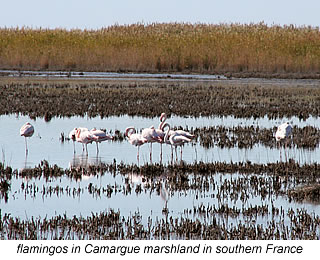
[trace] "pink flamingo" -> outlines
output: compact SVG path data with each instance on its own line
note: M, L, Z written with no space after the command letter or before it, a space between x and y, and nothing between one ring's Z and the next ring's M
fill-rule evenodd
M152 143L156 142L161 143L162 141L161 137L158 135L156 130L153 125L151 127L143 129L141 133L142 137L146 139L149 144L150 142L150 160L152 163Z
M138 164L139 162L139 150L140 146L147 142L148 140L141 135L142 134L137 134L135 128L133 127L127 127L125 131L125 136L127 136L129 143L133 145L138 147L137 156Z
M20 129L20 135L25 137L26 150L26 154L28 154L27 141L27 137L31 137L34 133L34 127L28 122L24 124Z
M189 136L194 136L189 133L185 131L182 131L182 130L178 132L177 131L173 131L170 129L170 125L167 123L165 123L165 125L163 127L164 130L167 126L168 127L168 131L167 129L164 140L165 143L169 143L170 145L175 147L176 160L178 160L177 153L177 146L180 146L181 148L181 161L182 159L182 146L186 143L188 143L192 141L192 138L186 137ZM172 161L173 159L173 149L172 151ZM185 135L180 134L178 133L182 133L185 134Z
M166 113L162 113L159 119L160 121L160 123L157 129L155 129L156 133L160 139L160 141L158 141L160 144L160 164L162 161L162 145L164 142L165 132L164 134L163 128L165 124L165 122L167 118L167 117Z
M79 127L76 131L76 136L75 134L76 140L76 141L81 143L84 144L85 144L86 150L86 154L88 155L87 145L88 143L92 143L93 141L97 141L98 139L99 138L95 136L87 130L81 130Z
M113 137L109 135L105 134L107 133L101 130L97 130L96 128L92 128L94 129L90 130L90 133L94 135L93 136L97 137L96 143L97 149L97 153L99 152L98 145L98 143L101 143L102 141L113 140Z
M74 149L74 153L76 152L75 149L76 133L79 128L80 130L81 131L88 131L88 128L82 127L78 127L78 128L74 128L74 129L70 131L69 136L69 137L73 142ZM83 152L84 150L84 145L83 147Z

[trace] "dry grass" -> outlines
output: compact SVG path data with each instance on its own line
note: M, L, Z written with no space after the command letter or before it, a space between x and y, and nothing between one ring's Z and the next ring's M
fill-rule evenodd
M81 30L14 28L6 28L0 29L0 68L4 69L57 70L102 71L162 72L223 73L287 73L320 74L320 35L319 28L287 26L286 27L274 26L269 27L262 23L245 25L233 24L208 25L204 24L172 24L136 24L125 26L113 26L96 30Z

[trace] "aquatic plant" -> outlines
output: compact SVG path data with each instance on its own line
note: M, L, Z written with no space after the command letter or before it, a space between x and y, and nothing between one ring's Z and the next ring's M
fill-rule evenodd
M139 23L130 25L115 25L95 30L37 29L24 27L0 29L0 68L5 69L34 70L66 70L89 71L171 72L210 73L208 74L223 73L235 76L239 73L243 76L253 76L280 75L287 77L292 73L297 77L319 77L320 69L320 52L319 48L320 36L319 28L288 26L268 26L264 23L254 24L216 24L161 23L143 24Z

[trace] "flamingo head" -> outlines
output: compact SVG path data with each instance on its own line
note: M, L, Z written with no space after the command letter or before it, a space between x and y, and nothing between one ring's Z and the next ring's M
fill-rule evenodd
M131 134L136 132L135 128L133 127L127 127L125 131L125 135L126 137L130 137Z
M167 118L166 113L162 113L160 117L160 122L162 122L166 121Z
M75 135L76 138L79 138L81 133L81 129L77 129Z

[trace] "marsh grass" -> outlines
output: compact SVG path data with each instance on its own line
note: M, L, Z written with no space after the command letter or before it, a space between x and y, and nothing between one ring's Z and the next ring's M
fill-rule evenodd
M163 72L220 73L287 73L320 74L320 35L319 28L287 26L268 26L262 23L258 24L221 24L217 25L199 24L182 24L178 23L162 24L136 24L124 26L117 25L95 30L36 29L28 28L0 28L0 69L58 70L99 71Z

